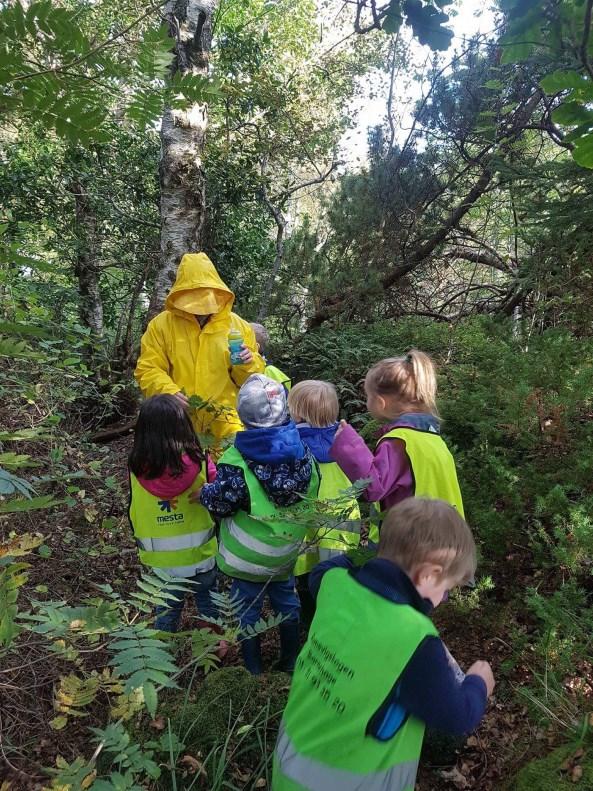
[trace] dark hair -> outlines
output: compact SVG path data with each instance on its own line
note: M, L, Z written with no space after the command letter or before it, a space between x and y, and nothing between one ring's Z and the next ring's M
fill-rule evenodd
M173 395L158 395L148 399L142 404L136 426L133 447L129 457L129 468L134 475L150 479L158 478L166 471L175 478L184 472L182 457L185 453L193 461L201 464L204 460L204 454L187 413L181 403Z

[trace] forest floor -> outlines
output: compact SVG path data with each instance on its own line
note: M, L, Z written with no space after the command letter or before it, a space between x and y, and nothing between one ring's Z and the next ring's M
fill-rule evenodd
M558 741L553 732L535 727L515 689L529 681L529 634L532 627L518 604L520 592L533 581L529 558L519 553L505 558L491 570L495 587L474 602L471 592L437 611L436 620L443 638L461 666L466 667L479 657L490 660L498 684L483 724L448 761L431 755L432 765L423 762L417 785L418 791L439 791L447 789L499 790L513 773L531 757L545 754ZM136 552L126 516L127 500L126 458L132 441L129 436L104 445L82 444L74 437L53 450L51 475L81 473L85 476L67 481L76 504L12 516L9 529L17 532L41 532L45 537L46 557L32 556L29 581L21 593L21 610L34 600L64 600L77 605L86 597L98 595L97 585L108 582L123 594L133 588L139 569ZM33 638L21 637L19 652L9 657L0 682L0 775L12 778L13 788L40 787L41 767L54 766L57 754L71 761L77 755L89 755L88 725L102 719L100 701L88 717L72 721L64 731L52 731L48 723L55 715L52 702L54 686L62 673L71 670L59 661L46 663ZM222 662L226 665L239 663L238 652L233 648ZM66 484L58 484L55 495L60 496ZM4 536L8 529L8 521L0 524ZM18 448L20 452L36 453L35 449Z

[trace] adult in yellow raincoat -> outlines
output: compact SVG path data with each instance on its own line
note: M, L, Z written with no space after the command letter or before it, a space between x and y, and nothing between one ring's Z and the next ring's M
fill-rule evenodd
M250 375L263 372L265 364L258 352L254 332L249 324L231 311L235 295L223 282L209 258L203 253L183 255L176 280L166 300L165 309L150 321L141 341L141 351L135 372L135 376L144 395L148 397L158 394L176 395L185 405L189 396L196 395L215 409L202 408L193 411L192 418L196 432L212 434L218 440L242 429L236 410L237 390ZM231 366L228 345L228 337L230 329L239 330L243 338L244 346L242 353L243 364Z

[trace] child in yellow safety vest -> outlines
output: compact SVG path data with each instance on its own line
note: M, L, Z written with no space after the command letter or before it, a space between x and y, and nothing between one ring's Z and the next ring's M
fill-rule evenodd
M163 570L172 576L192 581L198 613L207 618L217 618L218 612L209 594L216 586L217 571L215 561L217 546L213 521L206 509L192 497L209 480L213 479L217 470L202 450L187 412L178 399L171 395L158 395L146 400L141 407L136 427L133 447L129 459L130 491L129 518L137 543L140 559L145 565ZM178 628L184 601L178 592L172 591L166 605L157 607L156 629L173 632Z
M459 512L443 501L409 497L388 512L381 533L377 557L357 568L346 556L321 563L311 574L311 588L318 605L305 646L299 655L275 750L272 791L413 791L426 725L446 734L466 734L478 727L495 684L492 671L487 661L475 661L462 679L457 678L446 650L428 614L446 598L448 590L473 577L476 563L474 539Z
M218 567L231 581L231 596L239 606L239 619L242 633L241 648L246 667L254 676L263 672L261 645L256 626L261 619L265 597L269 597L273 611L284 618L279 626L281 652L277 669L292 673L299 645L299 618L300 604L295 588L293 568L307 530L308 501L317 499L319 487L319 475L316 463L288 415L285 387L260 373L248 378L239 391L237 410L245 430L237 433L234 445L226 449L218 463L216 481L203 487L200 496L202 504L220 521Z
M306 380L294 385L288 396L288 405L291 417L296 424L301 440L308 446L319 465L321 477L319 500L336 500L350 485L349 479L329 454L338 427L339 403L336 390L332 383L318 380ZM314 601L309 592L308 579L310 570L318 563L341 554L358 546L360 535L360 511L356 501L353 497L349 502L341 501L337 507L342 512L349 508L348 518L338 527L309 530L306 537L305 550L298 556L294 571L301 603L301 621L308 626L314 614Z
M436 403L437 382L434 364L429 356L420 351L412 349L404 356L385 359L373 365L366 375L365 386L368 410L373 418L385 424L374 453L370 451L361 436L343 420L337 430L331 454L351 481L371 479L364 495L369 502L380 502L381 512L411 496L441 499L453 506L464 516L463 505L454 460L440 433L440 423Z

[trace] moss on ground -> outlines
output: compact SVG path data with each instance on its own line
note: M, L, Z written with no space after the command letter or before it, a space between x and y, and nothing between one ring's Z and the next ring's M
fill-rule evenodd
M235 736L239 729L241 737L249 732L248 726L265 726L267 730L278 726L280 717L286 703L291 678L284 673L272 673L255 677L241 667L229 667L213 673L208 676L196 692L196 700L183 705L183 692L166 703L165 715L170 717L172 727L190 751L201 751L204 755L212 748L223 743L231 731Z
M551 752L547 757L534 760L523 767L509 785L508 791L562 791L572 789L593 789L593 748L589 746L584 751L583 755L573 760L577 748L573 745L565 745ZM574 774L574 767L581 767L582 776L578 768Z

